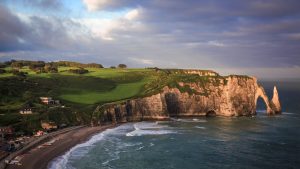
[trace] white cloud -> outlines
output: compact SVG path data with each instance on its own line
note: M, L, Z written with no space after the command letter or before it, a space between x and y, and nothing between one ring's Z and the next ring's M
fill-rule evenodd
M122 30L125 31L139 30L143 29L143 25L135 19L139 18L138 17L141 9L133 9L128 12L122 16L118 18L110 19L94 18L74 19L76 21L88 28L90 30L94 37L99 37L104 40L115 40L116 37L113 34L114 31Z
M219 47L223 47L226 45L222 43L217 41L210 41L206 44L213 46Z
M131 57L128 59L130 59L138 63L141 63L147 65L154 65L154 61L149 59L137 58Z
M132 20L136 19L139 15L139 10L137 9L136 9L129 11L125 16L126 19L128 20Z
M90 11L95 11L99 10L103 8L110 3L110 0L83 0L83 2L86 6L89 12Z

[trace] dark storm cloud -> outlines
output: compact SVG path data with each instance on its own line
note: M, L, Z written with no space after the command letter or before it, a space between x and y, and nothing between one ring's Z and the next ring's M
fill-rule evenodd
M195 47L196 50L227 65L236 66L267 66L272 67L277 66L300 65L299 56L298 56L300 45L299 39L300 21L300 1L294 0L284 0L264 1L260 0L246 1L237 0L221 1L158 1L158 0L144 8L144 21L159 33L167 34L174 37L177 42L188 43L197 43L201 45ZM205 41L212 45L205 46ZM209 43L213 41L218 43Z
M26 44L24 41L24 36L26 36L26 32L28 31L28 28L21 22L19 18L14 15L10 11L0 4L0 45L0 52L3 51L12 51L17 50L30 48L30 45Z
M37 52L46 51L48 56L61 54L64 58L76 58L102 61L107 59L107 63L112 65L119 60L126 60L133 64L139 61L146 63L153 63L158 66L170 67L170 66L202 68L227 67L246 67L250 68L261 67L267 67L271 68L300 66L300 0L172 0L100 0L96 1L82 0L91 14L104 11L117 12L135 9L139 11L137 21L144 29L136 29L125 24L107 31L114 41L104 41L91 35L89 31L85 31L79 23L72 20L72 16L62 18L55 16L42 16L36 15L28 16L29 23L24 22L20 17L3 7L1 9L0 41L1 41L0 51L28 51L27 55L31 57L36 56L30 50ZM19 2L26 3L37 10L59 8L61 1L55 0L34 1L26 0L18 0ZM18 52L19 57L23 55Z
M45 9L57 9L61 8L62 4L61 5L61 0L22 0L24 4L26 4L39 7Z
M0 3L7 4L19 4L23 6L29 8L27 7L32 7L39 10L55 10L62 9L63 5L61 0L12 0L14 1L8 0L2 0Z
M13 13L4 6L0 4L0 52L22 51L49 50L67 50L73 48L77 48L80 42L74 40L68 32L68 30L76 29L80 29L81 26L70 19L61 19L57 17L26 16L23 16L23 20L19 16Z

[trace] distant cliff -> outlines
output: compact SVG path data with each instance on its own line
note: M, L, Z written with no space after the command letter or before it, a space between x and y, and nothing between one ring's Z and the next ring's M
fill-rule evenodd
M206 77L206 83L194 81L189 82L185 81L184 82L178 81L175 87L166 86L159 92L150 96L146 97L129 100L122 102L109 104L98 106L95 111L99 115L92 118L94 119L93 123L99 123L107 121L120 122L146 120L152 120L167 119L171 117L206 116L241 116L256 115L256 107L258 98L261 97L265 103L269 115L281 113L281 107L276 86L274 88L273 97L271 101L266 94L263 87L257 83L257 79L253 77L232 75L224 78ZM197 71L188 71L184 73L193 73L200 74ZM212 74L212 76L216 76L219 74Z

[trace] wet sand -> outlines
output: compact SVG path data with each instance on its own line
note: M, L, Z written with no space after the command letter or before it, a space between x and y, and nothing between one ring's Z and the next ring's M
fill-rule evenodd
M64 154L67 151L76 145L83 142L87 140L95 134L99 133L106 129L115 127L115 125L105 125L107 126L91 127L85 127L78 129L73 130L53 137L56 141L50 146L44 146L40 148L38 148L40 145L30 150L21 156L21 160L20 161L22 165L18 166L19 165L9 165L8 164L7 169L45 169L47 168L50 161L59 156Z

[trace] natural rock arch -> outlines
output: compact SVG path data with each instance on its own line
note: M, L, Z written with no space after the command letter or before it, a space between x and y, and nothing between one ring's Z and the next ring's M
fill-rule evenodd
M273 97L271 101L269 99L263 87L259 86L258 87L256 91L255 98L255 111L257 106L257 101L259 97L262 98L266 106L267 112L267 114L274 114L281 113L281 106L279 100L279 98L276 86L274 86L273 93Z
M270 102L268 96L267 96L265 91L263 87L259 86L256 91L255 98L255 111L257 106L257 101L259 97L262 98L262 99L264 102L266 106L266 109L268 110L266 110L268 114L273 114L273 110L271 109Z

